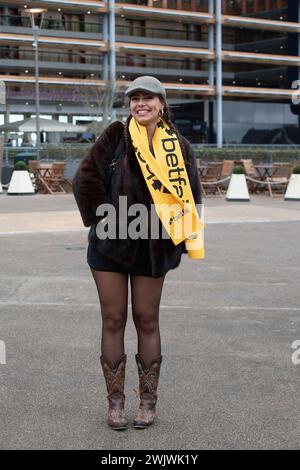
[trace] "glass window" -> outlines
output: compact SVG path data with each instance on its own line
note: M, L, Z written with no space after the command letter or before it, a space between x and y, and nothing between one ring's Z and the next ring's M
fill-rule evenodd
M152 5L154 7L158 8L162 8L163 6L163 1L161 0L153 0ZM149 1L148 4L150 3Z
M168 0L168 8L171 9L177 9L177 0Z
M208 10L208 1L206 0L195 0L195 11L202 12L207 12Z
M191 1L187 0L182 0L182 9L185 10L191 10Z

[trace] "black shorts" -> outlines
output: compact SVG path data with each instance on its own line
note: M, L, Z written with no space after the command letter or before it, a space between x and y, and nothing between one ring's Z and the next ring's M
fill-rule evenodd
M131 266L126 266L119 263L111 260L106 257L98 252L95 242L90 242L88 246L87 255L87 262L89 266L93 269L97 271L116 272L146 276L152 277L151 263L149 247L149 239L140 239L134 262Z

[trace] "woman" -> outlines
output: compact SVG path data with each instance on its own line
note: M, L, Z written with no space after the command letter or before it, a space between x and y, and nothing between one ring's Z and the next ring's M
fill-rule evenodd
M73 181L74 194L85 226L90 226L87 260L97 287L101 307L102 321L101 355L100 359L108 392L108 424L114 429L126 429L128 423L124 409L124 388L126 357L124 349L124 335L127 318L128 286L130 276L132 312L138 339L138 352L136 356L139 378L140 406L133 427L144 428L154 423L157 390L162 359L159 325L159 308L164 280L167 272L179 265L182 253L187 252L185 237L176 239L171 227L179 222L179 218L187 215L182 209L184 199L192 204L191 215L199 221L194 204L201 204L200 184L195 159L190 145L175 129L170 120L165 89L155 77L143 76L133 81L125 93L129 97L130 115L125 124L115 122L107 127L80 164ZM148 227L137 236L121 237L119 231L122 224L120 216L120 196L126 196L127 208L138 202L146 207ZM113 236L98 236L108 220L96 209L108 203L112 204L118 215L115 224L118 229ZM161 214L151 210L151 205L175 202L181 203L179 216L166 223ZM195 250L188 248L189 255L194 258L203 258L202 238L198 236L199 246ZM150 236L156 216L160 236ZM132 218L128 216L125 223L127 229Z

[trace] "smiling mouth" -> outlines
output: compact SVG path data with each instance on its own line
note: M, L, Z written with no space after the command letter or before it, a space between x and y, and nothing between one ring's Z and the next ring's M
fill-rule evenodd
M137 111L137 115L142 115L146 114L150 112L149 110L139 110L141 111Z

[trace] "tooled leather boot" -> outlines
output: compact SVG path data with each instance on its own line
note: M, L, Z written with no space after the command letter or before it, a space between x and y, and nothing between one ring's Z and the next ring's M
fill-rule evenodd
M100 361L102 366L103 372L105 378L108 395L107 396L109 406L107 422L109 426L116 430L122 430L127 429L128 423L126 418L124 409L125 399L124 391L125 373L125 369L127 356L124 353L116 362L113 368L104 360L103 356L100 357Z
M134 421L134 427L142 429L152 425L155 417L155 410L157 399L157 390L159 379L160 368L162 360L162 356L152 362L149 368L147 369L141 357L137 353L135 357L137 363L139 378L139 384L140 404L137 416Z

